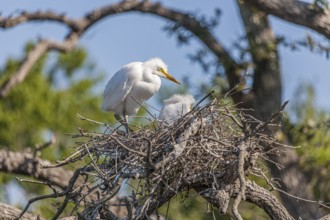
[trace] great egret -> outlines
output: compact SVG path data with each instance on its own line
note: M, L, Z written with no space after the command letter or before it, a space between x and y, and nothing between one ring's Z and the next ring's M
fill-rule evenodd
M159 116L159 119L164 121L164 122L168 124L172 124L175 120L179 119L182 115L184 115L190 111L191 110L191 106L195 101L194 97L191 95L186 95L174 94L169 98L165 100L164 101L164 105Z
M121 122L120 115L124 116L127 131L128 131L127 116L136 114L143 102L153 96L159 89L161 85L160 77L167 79L176 83L180 84L167 70L167 65L159 58L153 58L145 62L133 62L125 65L118 71L115 74L108 83L104 91L104 99L101 108L105 111L113 111L117 120Z

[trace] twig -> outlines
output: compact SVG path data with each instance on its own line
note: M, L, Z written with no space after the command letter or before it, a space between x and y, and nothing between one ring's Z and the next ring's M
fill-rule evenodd
M75 161L76 160L80 159L86 155L86 153L83 154L79 156L75 157L75 156L80 154L80 153L84 152L84 149L81 149L77 151L72 154L64 160L62 161L57 161L57 164L53 165L45 165L41 164L41 168L54 168L63 166L70 163L71 162Z
M106 123L99 122L91 119L89 119L77 113L76 115L77 117L78 118L82 120L84 120L94 123L101 125L109 127L108 126Z
M214 93L213 89L211 92L210 92L200 100L200 101L196 103L194 107L193 107L191 111L193 111L206 99Z
M58 193L56 189L50 182L46 181L42 181L34 180L24 179L17 177L16 176L16 180L20 182L25 182L29 183L38 184L46 185L53 190L54 194L58 195L56 194Z
M35 147L34 152L34 157L36 157L37 153L38 152L39 152L48 147L56 143L56 139L55 135L53 135L50 140L41 145Z

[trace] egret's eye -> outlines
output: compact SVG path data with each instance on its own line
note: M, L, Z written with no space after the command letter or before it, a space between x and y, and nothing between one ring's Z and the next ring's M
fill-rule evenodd
M157 71L160 71L161 73L162 69L161 67L157 67Z

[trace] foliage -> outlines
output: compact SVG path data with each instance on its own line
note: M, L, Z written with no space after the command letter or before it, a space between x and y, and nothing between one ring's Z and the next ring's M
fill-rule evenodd
M41 144L49 138L49 134L53 134L57 137L59 149L63 150L72 143L71 137L62 134L72 133L81 125L80 121L76 119L76 113L89 116L94 119L101 121L110 117L106 114L102 113L99 109L101 95L92 93L93 88L100 80L100 78L93 77L83 75L86 61L86 50L79 48L69 53L64 55L59 55L56 59L56 66L65 72L60 81L71 84L63 89L54 87L54 83L46 77L48 74L45 67L49 59L49 55L43 56L34 66L25 82L14 88L12 92L5 98L1 99L0 114L0 125L2 129L0 131L0 146L7 146L13 150L21 150L27 147L33 147L37 144ZM7 78L16 72L21 60L10 58L0 73L2 79ZM76 74L82 75L79 80L69 81ZM94 124L88 124L87 129L98 129ZM54 155L53 159L63 156L62 151ZM49 154L46 158L51 159ZM26 46L29 48L30 44Z
M301 89L297 90L297 98L291 117L285 123L285 131L294 145L299 147L297 150L299 154L300 162L301 167L309 174L311 184L313 185L316 197L324 201L330 200L330 194L325 192L330 192L330 175L329 177L330 164L330 113L325 111L320 110L315 107L315 95L313 87L310 85L301 86ZM318 172L318 176L314 174Z
M56 146L49 147L42 151L42 158L54 161L60 159L68 154L75 145L74 141L79 141L79 139L73 139L66 133L76 133L78 127L82 126L81 120L77 119L76 114L80 114L96 120L114 122L108 113L101 112L99 107L101 102L101 95L93 93L93 88L100 82L101 78L99 73L87 66L87 52L82 48L77 48L72 52L54 57L48 54L40 58L34 66L25 81L17 86L10 92L8 96L0 100L0 147L5 147L17 151L23 151L41 144L47 141L54 135L56 139ZM20 59L9 58L4 67L0 71L0 83L2 83L16 72L21 61ZM31 192L38 193L44 192L45 188L38 186L34 187L29 184L20 184ZM98 127L94 124L88 123L84 123L84 128L97 131ZM54 68L47 70L47 63L54 58ZM11 178L2 174L0 182L6 182ZM25 49L25 53L32 48L34 44L28 43ZM59 82L69 84L65 88L58 86ZM59 75L64 72L58 80L54 75ZM89 71L88 75L84 72Z

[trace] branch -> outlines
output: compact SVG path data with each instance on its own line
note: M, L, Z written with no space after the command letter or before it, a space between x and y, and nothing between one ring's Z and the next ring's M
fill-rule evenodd
M249 181L247 181L246 186L246 201L247 201L256 205L263 209L271 218L272 219L286 219L290 220L294 219L287 211L286 209L276 197L269 191L259 186L253 182Z
M0 203L0 211L1 209L0 215L0 219L5 220L12 220L16 218L21 212L21 210L17 208L6 204ZM36 216L29 213L27 213L20 219L23 220L30 220L41 219L41 220L44 219L39 216Z
M12 220L16 218L21 212L21 210L15 207L6 204L0 203L0 211L1 209L0 215L0 219L3 220ZM42 220L45 218L43 218L38 215L33 215L29 213L26 213L19 219L24 220L34 220L39 219L37 220ZM60 220L75 220L76 218L75 216L72 216L68 217L60 218Z
M48 51L53 49L58 51L65 52L69 51L73 49L78 39L79 38L72 37L75 35L73 34L62 43L48 40L39 40L39 41L34 47L31 51L29 51L24 59L17 72L14 74L1 86L0 91L0 98L6 97L11 89L15 86L23 81L26 77L33 66L38 60L41 56L42 56Z
M49 182L50 184L55 185L64 190L67 186L69 181L73 174L73 172L63 168L51 169L41 169L40 164L50 164L50 162L46 160L42 160L38 157L34 157L32 153L23 152L16 152L4 150L0 150L0 171L9 173L14 174L24 175L31 176L37 179Z
M108 6L106 6L96 9L79 19L71 19L62 14L56 14L52 12L38 12L32 13L22 12L18 17L0 18L0 27L4 28L10 28L29 21L52 21L61 23L69 28L70 32L67 38L61 43L59 43L44 41L39 42L31 52L27 56L23 62L18 72L11 77L2 87L0 90L0 97L5 97L12 87L13 87L24 80L34 63L45 53L50 50L53 49L63 52L70 50L76 45L79 38L84 32L96 23L106 17L117 14L135 11L152 14L177 23L195 35L218 59L224 65L230 86L233 87L240 82L240 67L215 37L208 29L208 27L203 25L196 19L188 13L181 12L167 8L158 3L154 3L147 1L125 1Z
M245 199L246 188L246 184L244 168L244 161L247 154L246 150L244 145L240 145L239 148L240 152L239 153L237 168L239 178L240 182L240 186L239 191L233 203L232 210L234 217L238 220L242 220L242 218L238 210L238 205L240 204L241 200L241 199Z
M65 14L57 14L51 11L43 12L38 11L33 13L28 13L30 12L23 11L19 16L15 17L11 17L5 18L0 16L0 27L4 29L5 29L17 26L17 25L25 23L29 21L56 21L60 23L63 23L67 25L72 28L76 26L76 21L65 16Z
M329 10L323 11L317 10L315 5L307 3L302 1L294 0L271 0L273 1L265 0L245 0L260 10L278 17L289 22L290 22L310 28L330 39L330 15Z
M149 13L167 19L176 23L180 25L189 31L207 47L217 58L219 62L223 64L226 70L227 77L229 84L231 88L235 86L241 82L240 71L241 71L240 66L231 56L228 51L224 48L218 39L209 31L208 27L203 25L195 18L188 13L185 13L170 9L163 6L159 3L153 3L148 1L136 2L123 1L117 5L121 5L121 12L128 11L139 11L145 13ZM114 11L114 6L109 6L111 7L106 8L97 16L101 17L105 16ZM241 95L243 93L238 93Z
M294 218L288 213L286 209L276 197L269 191L265 189L250 181L246 181L246 185L245 198L246 201L256 205L265 211L271 219L293 220ZM226 194L232 194L237 196L240 192L240 185L238 180L230 187L226 186L224 189L218 190L203 188L193 188L204 198L212 204L220 209L220 211L225 213L228 206L229 198ZM225 204L225 209L220 205ZM234 192L231 191L234 187Z

